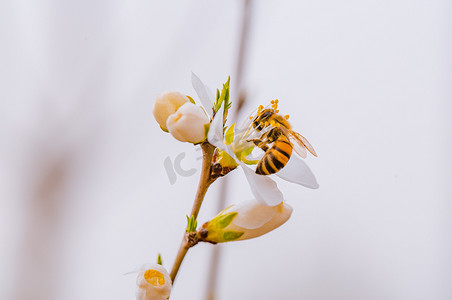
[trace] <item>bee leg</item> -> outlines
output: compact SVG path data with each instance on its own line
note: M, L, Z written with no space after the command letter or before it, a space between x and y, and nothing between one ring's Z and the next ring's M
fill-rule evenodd
M266 145L268 143L265 141L263 141L259 139L251 139L253 140L248 140L248 142L253 142L256 146L260 148L264 151L266 151L270 148Z
M265 153L269 148L267 145L263 144L261 145L257 147L261 148Z

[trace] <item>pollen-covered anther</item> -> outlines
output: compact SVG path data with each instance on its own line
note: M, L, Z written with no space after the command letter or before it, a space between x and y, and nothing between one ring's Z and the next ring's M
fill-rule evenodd
M276 113L280 112L278 110L278 104L279 100L277 99L273 100L271 100L271 106L276 112Z
M171 291L172 283L170 276L167 271L164 267L158 264L154 264L150 265L143 266L143 267L137 276L137 281L136 300L161 300L168 299L170 295Z
M284 117L287 121L289 119L289 115L285 115Z
M154 286L164 285L165 283L164 275L160 272L159 271L150 269L145 272L144 277L147 282Z

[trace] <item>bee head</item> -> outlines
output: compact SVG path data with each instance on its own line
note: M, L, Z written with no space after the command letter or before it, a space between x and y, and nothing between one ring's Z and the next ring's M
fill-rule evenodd
M255 118L253 122L253 127L260 131L261 130L263 129L265 122L269 120L275 113L274 109L270 108L268 108L259 112L257 116Z

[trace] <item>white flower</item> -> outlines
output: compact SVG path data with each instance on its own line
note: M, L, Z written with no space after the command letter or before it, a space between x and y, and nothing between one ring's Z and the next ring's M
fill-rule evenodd
M164 267L160 265L156 264L151 264L143 267L138 274L136 284L137 282L136 299L139 300L165 300L169 298L171 292L172 282L168 273Z
M317 189L319 186L315 177L309 167L301 157L292 153L288 162L282 169L278 171L275 175L287 181L298 184L311 189ZM259 134L263 134L272 127L265 128L259 132L255 130L250 130L252 118L247 117L240 127L236 128L231 126L232 131L228 134L233 134L233 138L228 146L233 152L236 158L246 163L249 161L247 156L248 152L246 150L255 145L248 140L258 138ZM262 158L262 154L261 156L257 158Z
M242 240L258 237L275 229L285 223L290 218L293 208L286 203L282 202L275 206L270 206L264 205L254 199L252 200L244 201L239 204L230 206L221 212L214 218L202 226L201 233L202 237L205 241L217 243Z
M233 145L225 145L223 133L223 105L212 120L208 136L208 141L215 146L229 154L242 167L255 198L263 204L271 206L278 205L284 200L282 194L278 188L276 182L272 180L269 176L257 175L253 170L240 160L242 158L237 156L235 150L239 149L240 150L246 148L243 144ZM276 175L288 181L292 182L311 188L318 188L318 185L313 174L307 165L299 158L292 154L292 157L284 168L274 175ZM246 132L243 127L238 130L239 133ZM242 141L244 139L236 139Z
M203 108L191 102L188 97L178 92L167 92L157 96L157 97L153 107L153 114L161 129L172 134L176 139L183 142L198 143L205 140L210 120Z
M208 128L210 121L203 108L192 103L188 102L179 107L176 112L170 115L167 120L166 125L169 132L178 140L184 142L197 143L201 142L205 140Z
M156 97L153 107L153 113L154 117L160 126L164 131L168 130L166 125L168 117L177 111L181 106L189 101L188 97L178 92L166 92Z
M279 204L284 200L281 192L274 181L267 176L263 176L255 174L254 171L245 164L236 158L235 154L232 149L224 144L223 139L223 113L224 105L222 105L212 121L208 135L208 142L229 154L242 168L252 191L256 199L265 205L274 206Z
M251 135L248 130L251 126L252 120L247 118L240 127L235 129L235 136L233 131L233 139L226 145L224 142L225 137L223 132L224 122L223 116L224 108L223 103L211 122L207 138L209 143L227 153L237 164L241 166L249 183L251 189L256 199L264 205L273 206L280 204L284 200L282 194L278 188L276 182L268 176L258 175L255 171L245 164L246 160L245 156L249 154L246 150L254 145L247 140L259 137ZM314 189L318 188L318 184L313 173L302 159L296 155L292 155L285 167L275 174L277 176L287 181L299 184L306 187ZM210 91L195 74L192 73L192 83L197 93L202 104L206 109L207 113L211 116L211 111L209 108L213 107L214 97ZM228 131L225 138L228 139Z
M208 87L204 84L202 82L199 78L199 77L192 73L192 85L198 95L200 101L202 106L205 110L210 118L212 117L212 110L214 103L215 98L213 94Z

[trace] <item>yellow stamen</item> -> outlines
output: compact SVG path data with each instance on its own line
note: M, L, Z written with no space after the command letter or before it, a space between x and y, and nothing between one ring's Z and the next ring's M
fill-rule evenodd
M164 275L160 272L155 270L150 269L145 272L144 277L147 282L154 286L164 285L165 283Z
M287 121L289 119L289 115L285 115L284 117Z
M278 99L274 99L276 100L271 100L271 105L272 109L276 111L277 114L278 106L278 101L279 103Z

